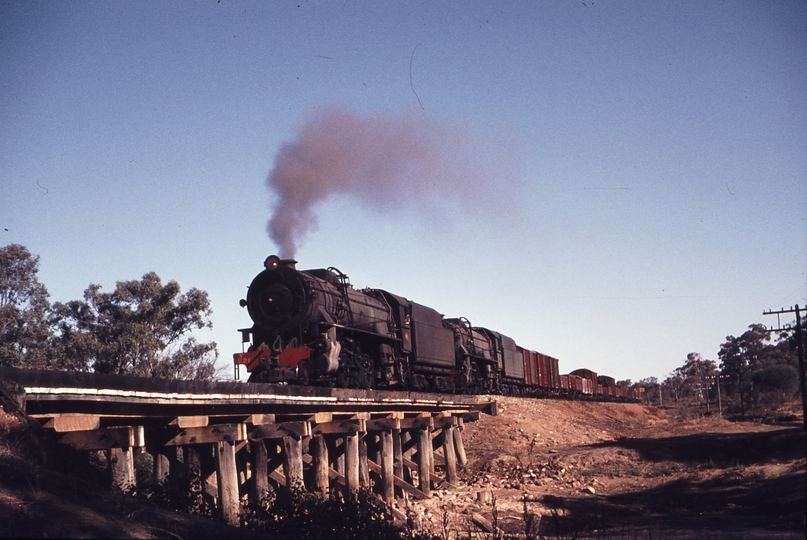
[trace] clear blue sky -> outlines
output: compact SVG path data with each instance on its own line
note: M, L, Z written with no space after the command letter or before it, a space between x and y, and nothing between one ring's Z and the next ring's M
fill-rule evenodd
M337 266L358 286L379 287L513 337L520 344L560 358L563 372L583 366L621 378L665 377L694 351L714 360L722 341L765 319L761 310L807 302L807 5L803 2L629 2L625 1L491 2L239 2L216 0L164 2L8 1L0 3L0 245L19 242L41 257L40 277L56 302L78 299L91 282L110 290L118 280L138 279L148 270L211 294L214 329L197 337L218 342L223 366L241 349L237 329L252 324L238 302L266 256L281 249L267 234L267 223L284 199L266 183L287 149L306 148L317 153L318 182L341 181L310 200L306 234L299 237L294 254L302 268Z

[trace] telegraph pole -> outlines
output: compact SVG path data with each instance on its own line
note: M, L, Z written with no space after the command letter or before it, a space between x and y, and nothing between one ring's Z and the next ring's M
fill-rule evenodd
M807 403L805 387L805 381L804 358L802 329L800 317L800 311L799 306L797 303L795 307L788 310L782 309L778 311L763 311L763 315L795 313L796 317L796 336L798 356L800 390L802 399L803 419L805 426L805 430L807 430ZM771 327L768 331L784 331L793 329L788 325L783 328L777 316L778 328Z
M720 382L721 378L728 377L727 375L723 375L720 371L712 377L716 380L715 381L717 389L718 404L719 418L723 418L722 415L722 400Z

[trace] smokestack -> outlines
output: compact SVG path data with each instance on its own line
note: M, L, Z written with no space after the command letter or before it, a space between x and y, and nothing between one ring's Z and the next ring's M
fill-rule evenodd
M276 255L271 255L266 258L264 262L264 266L267 270L272 271L277 270L280 266L296 269L296 265L298 261L291 259L282 259Z

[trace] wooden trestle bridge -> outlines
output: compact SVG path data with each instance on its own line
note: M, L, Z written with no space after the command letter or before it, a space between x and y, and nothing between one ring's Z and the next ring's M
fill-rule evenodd
M392 507L396 498L430 498L432 490L457 484L457 466L467 462L462 437L463 424L478 419L480 414L496 414L496 403L487 396L446 395L426 393L322 388L230 382L174 381L83 373L0 369L0 378L13 380L25 389L25 412L55 434L59 441L82 451L106 451L114 484L125 490L135 483L134 458L143 451L153 456L153 472L157 480L186 465L198 467L208 495L214 498L222 518L237 525L241 500L262 500L274 485L303 488L327 498L333 489L347 494L362 488L371 489L390 506L398 518L403 515Z

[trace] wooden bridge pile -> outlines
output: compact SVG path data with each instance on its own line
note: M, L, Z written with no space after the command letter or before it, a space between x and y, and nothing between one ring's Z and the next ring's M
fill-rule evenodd
M276 486L308 489L327 499L333 489L347 495L361 488L372 489L400 517L404 516L392 506L396 498L430 498L432 490L457 484L457 466L467 462L462 439L463 424L478 419L481 413L496 414L496 402L483 397L239 383L172 381L81 373L0 369L0 379L11 379L25 388L25 411L58 436L58 441L80 450L106 452L114 484L125 490L135 484L134 459L143 451L153 456L153 474L158 481L186 466L199 468L205 491L228 522L237 525L241 501L260 501Z

